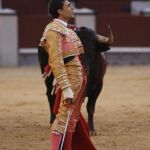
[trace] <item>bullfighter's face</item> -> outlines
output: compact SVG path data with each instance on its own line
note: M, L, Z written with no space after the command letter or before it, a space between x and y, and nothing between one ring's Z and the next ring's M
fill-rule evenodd
M66 20L69 20L74 17L74 13L73 10L74 10L72 6L68 0L65 0L64 3L63 8L58 10L60 11L59 12L60 16Z

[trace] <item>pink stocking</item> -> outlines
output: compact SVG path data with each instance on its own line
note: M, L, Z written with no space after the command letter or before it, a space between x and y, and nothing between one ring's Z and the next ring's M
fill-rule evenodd
M58 135L52 132L51 131L50 138L50 150L59 150L59 147L61 143L62 135L63 134L60 134Z

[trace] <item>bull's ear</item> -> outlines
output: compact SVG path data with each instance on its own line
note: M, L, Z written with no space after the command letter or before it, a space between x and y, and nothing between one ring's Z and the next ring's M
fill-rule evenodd
M108 40L109 38L108 43L111 44L114 42L114 38L112 30L110 24L108 25L109 35Z

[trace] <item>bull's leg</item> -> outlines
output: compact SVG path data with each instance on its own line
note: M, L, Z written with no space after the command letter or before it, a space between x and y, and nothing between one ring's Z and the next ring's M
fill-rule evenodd
M95 135L96 135L96 131L94 126L94 122L93 117L94 119L95 106L97 98L99 95L102 89L103 83L102 81L99 85L95 86L96 87L92 90L91 91L88 96L87 108L88 116L88 123L90 131L92 136Z
M55 101L55 95L51 95L51 94L47 89L47 93L46 93L48 100L50 108L50 123L51 125L54 121L56 116L53 112L53 109Z

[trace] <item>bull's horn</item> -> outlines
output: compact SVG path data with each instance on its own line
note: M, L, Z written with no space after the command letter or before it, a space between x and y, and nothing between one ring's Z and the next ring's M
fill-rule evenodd
M97 35L97 40L101 43L103 43L112 44L114 40L114 38L110 25L108 25L109 35L109 37L106 37L101 35Z
M112 30L110 25L108 25L109 35L109 44L112 44L114 42L114 38Z
M101 43L108 43L109 42L109 38L101 35L97 35L97 40Z

